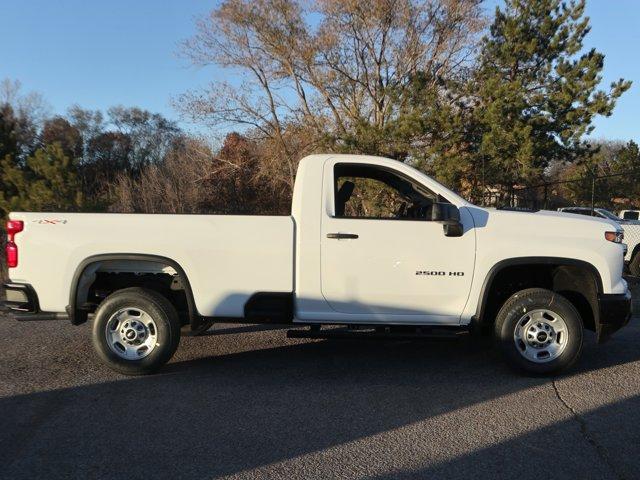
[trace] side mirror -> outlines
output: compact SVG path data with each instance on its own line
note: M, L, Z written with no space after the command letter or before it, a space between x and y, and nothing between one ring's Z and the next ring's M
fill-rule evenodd
M458 221L458 223L460 219L459 210L455 205L448 203L439 202L435 202L432 206L432 210L431 221L441 222Z
M435 202L432 207L432 211L431 220L434 221L443 223L443 229L445 236L454 237L462 236L463 232L463 226L460 221L460 216L458 208L454 204L439 202Z

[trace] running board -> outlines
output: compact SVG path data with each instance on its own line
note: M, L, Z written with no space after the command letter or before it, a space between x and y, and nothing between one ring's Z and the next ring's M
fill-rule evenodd
M50 312L28 313L24 313L17 311L9 311L8 314L14 317L15 320L20 321L41 321L64 320L68 320L69 318L67 314L62 313Z
M380 327L358 328L346 327L321 329L318 325L313 325L309 329L303 330L293 329L287 331L287 338L326 339L383 340L395 339L393 340L436 339L458 339L463 337L468 333L468 329L461 327L445 328L447 327Z

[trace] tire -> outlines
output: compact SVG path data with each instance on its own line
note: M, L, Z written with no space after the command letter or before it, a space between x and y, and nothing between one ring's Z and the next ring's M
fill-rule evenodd
M495 324L495 337L509 365L521 371L535 375L549 375L556 374L571 367L581 355L584 329L582 320L577 310L566 298L554 292L538 287L517 292L508 299L498 313Z
M640 277L640 252L636 252L629 263L629 271L632 276L636 277Z
M101 360L113 370L128 375L140 375L153 373L170 360L179 345L181 324L175 308L165 297L154 291L135 287L117 291L108 296L100 305L95 314L93 326L93 345Z

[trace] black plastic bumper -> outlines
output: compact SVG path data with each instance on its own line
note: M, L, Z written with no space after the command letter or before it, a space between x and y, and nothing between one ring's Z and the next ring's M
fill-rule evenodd
M28 284L14 283L9 282L2 285L2 289L4 292L4 300L0 301L1 305L9 309L15 319L21 321L59 320L68 319L66 314L54 312L45 312L41 311L38 300L38 296L32 286Z
M37 294L31 285L27 284L11 283L6 283L2 285L5 299L2 302L4 306L15 312L28 313L34 314L39 312L39 306Z
M624 326L629 322L631 315L631 295L628 291L626 294L603 294L599 296L599 323L597 333L599 342L602 342L609 338L610 335Z

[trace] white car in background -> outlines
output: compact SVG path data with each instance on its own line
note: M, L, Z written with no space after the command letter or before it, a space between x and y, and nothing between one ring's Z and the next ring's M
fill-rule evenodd
M626 220L639 221L640 221L640 210L623 210L619 212L619 218Z
M611 220L621 226L624 231L624 241L627 246L627 251L625 254L625 263L628 265L629 271L633 276L640 276L640 223L637 219L621 218L606 209L600 208L594 208L593 210L589 207L564 207L557 210L561 212L590 216ZM621 215L626 212L638 212L633 210L619 212Z

